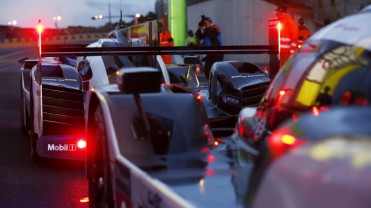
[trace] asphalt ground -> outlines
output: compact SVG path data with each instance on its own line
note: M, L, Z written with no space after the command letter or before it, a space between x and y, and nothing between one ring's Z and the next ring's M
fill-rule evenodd
M88 207L88 203L81 203L80 199L88 196L87 183L85 176L85 168L83 162L77 162L58 160L49 160L41 165L37 165L32 162L30 155L30 142L28 136L24 134L20 131L19 121L20 91L20 69L21 65L17 63L17 59L25 57L36 58L38 50L34 47L13 47L11 48L0 48L0 207L4 208L13 207Z

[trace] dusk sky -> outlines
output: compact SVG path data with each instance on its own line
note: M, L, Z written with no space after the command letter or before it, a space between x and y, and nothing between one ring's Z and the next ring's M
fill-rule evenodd
M39 18L44 26L45 27L55 27L54 17L59 15L62 19L58 23L58 28L63 28L69 26L75 26L79 25L88 26L101 26L108 22L108 19L96 20L92 20L91 17L100 14L104 16L108 16L108 4L111 3L111 15L120 15L120 0L1 0L0 15L0 25L8 25L8 21L16 20L19 27L35 27ZM154 11L155 4L155 0L122 0L122 5L123 15L132 15L138 12L145 15L150 11ZM117 22L119 18L113 18L111 22ZM129 21L132 19L124 19L124 21Z

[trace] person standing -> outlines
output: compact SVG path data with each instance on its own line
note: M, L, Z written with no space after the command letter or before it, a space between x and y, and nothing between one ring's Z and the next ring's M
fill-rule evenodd
M202 19L198 24L198 28L195 34L196 38L196 44L197 46L201 46L202 45L205 38L205 34L204 32L206 28L206 24Z
M303 18L300 18L298 21L299 25L298 32L298 47L300 48L307 39L311 36L311 32L309 30L304 24L305 23Z
M189 30L187 36L186 40L186 44L184 45L189 46L195 46L196 44L196 39L192 30Z
M161 23L159 23L158 28L159 26L160 35L159 33L160 46L163 47L169 47L174 46L174 42L171 34L169 30L165 29ZM165 64L171 64L171 55L161 55L162 58Z
M211 18L203 16L202 17L204 20L206 24L205 34L205 38L203 44L205 46L221 46L222 44L221 30L220 29L217 25L213 24ZM218 54L214 55L206 55L205 59L205 63L204 72L207 79L209 79L209 75L211 68L214 63L219 61L223 61L224 55L222 54Z
M297 50L298 46L298 26L291 16L287 13L287 8L282 6L280 6L274 11L276 11L276 15L279 20L280 24L280 56L280 61L281 67L283 66L293 53Z

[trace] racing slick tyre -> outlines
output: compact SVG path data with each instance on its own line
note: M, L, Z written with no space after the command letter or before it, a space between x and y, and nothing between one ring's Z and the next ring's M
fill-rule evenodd
M43 158L38 154L36 146L36 142L38 137L37 134L33 133L33 130L31 130L31 157L34 163L36 164L40 164L44 162Z
M33 96L31 96L30 99L30 107L31 111L30 126L30 131L31 153L31 157L34 163L36 164L40 164L44 162L44 159L38 154L37 149L37 143L38 135L34 132L33 115L34 115L33 108ZM32 91L32 84L31 86L31 93Z
M95 141L91 148L93 148L92 157L90 163L91 177L89 177L89 207L93 208L100 207L113 207L114 204L113 199L113 194L112 190L110 166L109 160L109 156L106 142L107 142L106 132L104 126L104 121L102 109L99 106L95 111L94 117L94 121L91 127L94 132L91 138Z
M21 131L23 134L27 134L28 132L27 126L27 121L24 120L27 119L27 118L25 110L25 100L22 87L22 76L20 79L20 110L20 127Z

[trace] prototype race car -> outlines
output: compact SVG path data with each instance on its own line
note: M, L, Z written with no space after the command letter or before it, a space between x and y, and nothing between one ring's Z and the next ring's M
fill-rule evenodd
M77 71L71 65L42 63L37 60L25 60L23 66L20 80L21 90L21 128L30 135L31 141L31 156L35 162L39 162L42 157L70 159L83 159L85 150L84 113L84 99L80 77Z
M86 113L87 123L87 174L89 181L89 202L91 207L202 207L206 206L219 207L245 206L244 198L247 192L249 173L252 169L252 161L247 160L241 163L236 153L235 144L219 144L220 141L213 139L212 134L208 127L202 102L195 94L179 92L168 93L166 87L162 85L161 74L159 70L154 68L127 68L119 71L117 85L109 85L99 89L91 90L87 93L87 109Z
M347 207L351 206L362 207L369 207L370 201L366 194L371 188L371 180L369 179L371 163L370 149L371 143L371 107L354 106L353 107L332 109L317 116L310 114L300 117L297 122L293 121L287 122L275 130L268 139L269 151L264 153L265 161L272 161L265 173L260 175L261 184L258 189L253 207L301 207L305 206L312 207Z
M157 21L152 21L128 28L118 29L110 33L111 39L102 39L88 46L88 48L100 48L119 49L121 47L136 47L140 46L149 48L142 48L141 53L126 55L80 56L77 61L76 67L82 77L84 89L95 88L114 83L115 72L122 67L140 67L144 66L157 68L161 70L164 84L169 85L176 84L185 88L177 88L178 91L200 94L204 102L205 107L210 125L214 133L218 136L230 135L233 131L236 121L237 115L242 107L256 106L270 83L270 78L262 68L252 63L237 61L226 61L218 63L213 66L210 74L211 78L205 82L200 82L198 76L192 67L199 62L198 58L194 56L185 56L184 61L185 65L165 65L161 56L161 51L155 50L151 47L158 46L158 38ZM173 47L169 48L172 54L188 54L215 53L216 49L218 53L243 53L278 54L273 46L252 46L244 48L237 46L226 49L212 47L208 48L202 47L185 48ZM177 86L170 86L168 87L173 89Z
M243 140L252 147L263 150L266 146L266 139L277 126L288 119L296 119L303 113L311 111L315 114L330 109L334 106L365 105L369 105L371 100L371 81L370 62L371 58L370 53L371 50L369 40L371 36L371 30L363 26L361 22L371 17L371 12L365 11L345 18L335 22L314 34L282 68L270 85L258 107L256 108L246 108L241 111L236 128L236 136Z
M260 180L266 169L277 154L281 154L292 147L300 145L303 140L298 140L289 133L278 133L274 130L285 121L289 120L300 121L300 116L305 113L310 112L316 117L326 111L331 111L335 107L347 108L354 105L368 106L371 102L371 73L370 68L371 52L370 44L371 30L363 26L361 22L371 17L371 11L366 11L345 18L333 23L327 27L314 34L303 46L282 68L270 85L261 102L257 108L246 108L241 111L235 131L234 138L250 148L255 149L256 153L252 155L256 160L257 167L254 172L250 190L256 189ZM291 130L295 135L306 136L316 138L312 135L324 135L328 132L341 134L353 127L354 133L367 131L368 127L361 125L357 128L341 118L334 116L324 121L316 120L324 128L312 128L308 131L294 124ZM358 111L352 109L348 112L362 116ZM363 122L355 118L354 122Z

